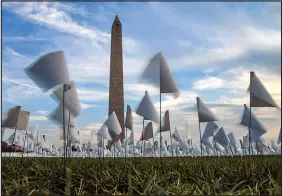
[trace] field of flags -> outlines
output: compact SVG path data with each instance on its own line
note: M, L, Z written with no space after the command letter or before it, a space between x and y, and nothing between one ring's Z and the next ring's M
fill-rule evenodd
M25 69L26 74L43 92L52 91L51 98L57 101L58 105L48 116L59 128L60 145L55 145L47 135L40 133L40 126L29 124L29 119L32 113L22 110L20 105L10 109L2 122L2 155L5 164L11 164L13 160L19 163L23 161L25 165L30 161L37 160L37 164L42 163L41 157L52 157L54 161L62 163L63 176L67 175L67 167L73 167L74 157L86 159L95 163L97 167L108 168L110 164L118 164L122 168L122 161L128 161L135 164L139 162L139 169L141 169L140 162L146 166L147 162L139 161L148 158L159 162L162 167L166 164L172 164L168 158L172 158L179 164L186 161L195 162L198 156L202 160L208 160L207 157L212 157L210 162L241 159L245 156L257 160L266 155L281 155L281 129L276 141L272 140L271 145L267 145L262 136L268 131L252 111L252 107L274 107L280 109L254 72L250 72L250 84L248 89L250 96L250 102L242 106L243 115L239 123L246 128L246 135L242 138L235 138L236 133L226 134L225 129L217 123L218 117L211 111L199 96L194 100L197 107L199 130L199 143L191 139L185 140L177 128L173 129L170 124L170 110L162 111L161 104L158 112L151 98L149 90L145 92L136 109L132 110L128 104L125 119L125 133L123 133L116 113L112 112L105 121L100 129L92 131L88 141L81 141L76 119L81 114L81 108L75 84L69 77L65 56L61 50L41 56ZM164 55L160 52L151 59L140 78L140 82L147 83L158 88L160 101L162 96L171 95L176 99L181 93L165 59ZM133 111L143 119L143 126L141 136L137 135L134 125ZM169 139L165 141L161 135L165 132L169 132ZM188 123L184 121L187 133L190 132ZM202 134L201 127L202 123L207 123ZM158 130L153 130L153 123L158 126ZM59 163L53 162L57 167ZM207 193L206 189L201 193ZM30 157L25 159L20 157ZM110 162L108 158L113 158ZM238 165L243 164L241 161ZM11 158L18 157L18 159Z
M271 145L266 145L262 137L267 131L265 127L251 111L251 107L275 107L280 110L277 105L254 72L250 72L250 85L248 89L250 93L250 104L242 106L244 113L241 122L236 122L246 127L246 135L242 138L235 138L233 132L226 134L224 128L216 124L217 118L198 96L195 100L198 112L200 143L193 142L191 139L186 140L181 136L176 127L173 131L170 125L170 115L169 110L165 111L162 118L161 104L159 114L152 101L148 91L146 91L144 96L135 110L136 114L143 118L143 130L140 138L135 138L134 120L132 117L132 109L128 104L127 107L125 124L126 130L126 138L122 141L122 130L115 112L110 115L99 130L94 130L89 140L81 142L78 128L77 127L76 117L81 113L81 108L74 80L70 80L65 57L62 51L48 53L39 58L26 68L25 72L33 82L45 92L52 90L51 98L58 102L58 106L47 116L60 127L60 135L61 145L55 146L47 136L40 133L40 127L37 125L30 125L29 120L30 112L21 110L21 105L11 108L2 124L2 149L9 152L2 155L7 156L39 156L70 157L158 157L181 156L219 156L280 154L281 136L281 129L279 136L277 134L277 141L271 141ZM165 59L164 55L160 52L153 57L144 70L140 77L140 81L156 86L160 91L159 95L161 100L162 94L169 94L177 98L180 92ZM170 137L168 141L163 141L162 132L170 132ZM16 147L20 148L23 153L12 153ZM201 133L201 123L207 123L203 133ZM152 123L158 124L159 128L154 132ZM187 133L189 125L185 125ZM7 133L13 131L8 138ZM158 134L160 139L156 140Z

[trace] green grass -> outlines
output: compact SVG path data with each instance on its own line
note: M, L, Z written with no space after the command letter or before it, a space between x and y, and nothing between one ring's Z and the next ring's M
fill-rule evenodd
M68 160L66 175L62 169L62 160L57 158L2 158L2 195L78 195L123 194L178 195L249 195L257 195L261 194L272 195L281 195L281 160L279 156L256 156L254 157L229 157L167 158L160 159L148 158L125 159L121 158L111 159L105 157L104 162L102 159L84 158L73 158Z

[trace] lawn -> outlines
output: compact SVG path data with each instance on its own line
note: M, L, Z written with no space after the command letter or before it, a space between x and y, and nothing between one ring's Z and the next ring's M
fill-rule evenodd
M254 194L281 195L281 156L265 156L241 157L200 157L194 158L190 157L180 158L132 158L128 159L122 158L107 158L103 159L85 158L72 158L68 160L66 175L64 175L61 158L2 158L2 195L61 195L66 194L79 195L126 194L175 195L200 195L205 194L214 195L218 194L222 195L233 194L249 195Z

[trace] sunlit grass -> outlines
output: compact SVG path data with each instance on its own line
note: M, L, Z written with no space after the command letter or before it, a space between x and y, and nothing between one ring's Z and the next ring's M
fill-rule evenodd
M281 179L280 172L281 160L279 156L257 156L255 157L221 157L177 158L163 158L162 161L158 158L145 159L139 158L126 159L120 158L113 159L73 158L68 160L67 166L66 177L62 168L62 160L58 158L2 158L2 195L80 195L114 194L121 195L127 194L174 195L217 195L231 195L235 194L246 195L254 195L265 194L276 195L281 193Z

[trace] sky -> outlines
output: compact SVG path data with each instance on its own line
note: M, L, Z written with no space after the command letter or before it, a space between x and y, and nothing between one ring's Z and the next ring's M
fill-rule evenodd
M159 112L159 96L157 88L144 84L138 83L139 76L151 57L162 51L172 72L181 94L177 99L162 94L162 113L169 109L170 113L172 132L176 127L185 140L189 135L184 126L186 121L189 125L193 141L199 141L198 117L195 108L197 95L212 110L219 119L217 124L225 129L226 133L234 132L235 138L240 139L248 133L248 128L239 125L245 104L249 104L249 95L246 90L249 84L250 71L254 71L277 103L281 107L281 4L272 2L257 3L253 2L188 2L184 3L160 2L101 2L75 3L43 2L10 3L4 2L2 6L2 113L7 112L10 107L21 105L23 109L31 112L29 126L37 124L40 126L40 133L48 135L53 144L58 142L58 126L46 118L59 104L49 96L51 91L43 93L25 74L23 70L41 55L51 52L60 50L64 51L71 80L75 81L82 111L77 119L81 137L84 142L89 140L91 130L97 131L106 119L108 110L111 26L117 14L122 24L123 47L124 94L125 114L127 103L133 109L134 129L136 135L140 134L142 129L142 118L134 112L147 90ZM281 125L281 111L274 108L254 108L252 110L266 127L268 131L263 137L266 141L277 140ZM163 132L163 138L169 141L169 132ZM202 132L205 127L205 123L201 123ZM154 124L154 131L158 126Z

